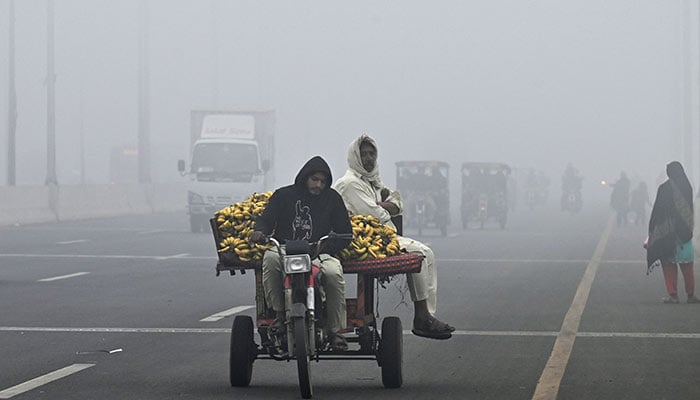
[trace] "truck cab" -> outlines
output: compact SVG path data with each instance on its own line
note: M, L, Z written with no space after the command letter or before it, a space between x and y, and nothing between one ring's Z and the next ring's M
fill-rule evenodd
M257 126L255 115L235 113L235 114L218 112L201 116L201 124L196 122L198 118L193 118L193 140L191 148L191 161L188 169L184 160L178 160L178 171L189 178L187 205L190 222L190 231L195 232L205 231L209 225L208 220L217 210L243 200L253 193L268 191L271 157L269 140L263 143L262 138L267 138L271 132L262 133L261 126Z

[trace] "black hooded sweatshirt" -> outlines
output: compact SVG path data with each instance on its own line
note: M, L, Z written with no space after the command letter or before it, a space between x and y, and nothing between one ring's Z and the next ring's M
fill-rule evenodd
M256 229L269 236L274 231L273 237L283 244L287 240L306 240L310 242L314 242L331 231L341 234L352 233L352 227L347 210L340 194L330 187L332 180L330 168L324 159L319 156L315 156L305 163L297 175L294 184L282 187L276 190L270 198L269 202L261 216L256 219ZM308 177L317 172L321 172L327 175L328 185L317 195L310 193L306 186ZM350 244L350 240L329 240L324 243L322 253L335 254Z

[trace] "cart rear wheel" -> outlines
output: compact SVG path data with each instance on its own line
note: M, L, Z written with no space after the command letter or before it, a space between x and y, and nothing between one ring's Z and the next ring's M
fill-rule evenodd
M401 320L397 317L385 317L382 323L381 338L379 349L380 364L382 372L382 382L385 388L401 388L402 382L403 334Z
M307 399L312 398L312 391L310 371L310 358L308 352L308 338L306 326L304 319L300 318L296 318L292 321L294 325L295 347L294 353L297 361L298 377L301 394L302 398Z
M257 355L257 347L253 339L253 322L251 316L236 316L233 323L231 338L230 355L230 380L231 386L238 387L249 386L252 376L253 362Z

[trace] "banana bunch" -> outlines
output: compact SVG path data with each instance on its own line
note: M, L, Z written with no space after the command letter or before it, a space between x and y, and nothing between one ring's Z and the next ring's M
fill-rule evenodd
M254 221L255 217L261 215L267 204L272 192L255 193L248 197L245 201L233 204L220 210L215 213L218 229L223 239L219 244L218 252L222 253L224 252L233 251L241 261L246 262L261 260L264 253L271 245L254 244L250 242L250 236L254 229L255 222Z
M399 254L400 248L395 230L388 226L381 224L378 219L372 216L354 215L351 219L353 234L353 240L350 245L341 251L339 256L341 260L364 260L369 258L380 259L389 256Z

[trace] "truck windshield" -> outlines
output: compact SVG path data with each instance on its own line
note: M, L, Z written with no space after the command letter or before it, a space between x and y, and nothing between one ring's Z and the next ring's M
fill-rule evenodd
M255 174L259 173L257 148L255 145L239 143L199 143L194 150L192 164L192 172L196 174L198 180L211 181L250 182Z

